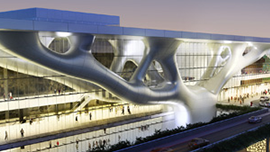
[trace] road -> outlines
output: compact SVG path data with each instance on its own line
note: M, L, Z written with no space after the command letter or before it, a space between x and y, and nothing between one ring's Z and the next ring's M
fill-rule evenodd
M263 118L263 121L260 123L255 124L251 124L247 123L247 120L243 120L243 121L232 124L232 126L228 128L220 130L217 130L216 132L208 131L204 133L206 134L202 136L195 134L194 137L200 137L206 139L208 139L211 143L216 142L225 138L227 138L236 134L241 133L247 130L254 128L258 126L263 125L263 123L267 123L270 122L270 114L269 112L260 116L264 117ZM185 142L184 142L170 146L167 147L169 147L175 151L187 152L191 150L188 147L188 141L187 141ZM207 133L208 132L210 133Z
M179 133L164 137L160 138L144 143L119 150L116 152L135 152L133 151L149 152L157 148L168 148L178 152L185 152L190 151L188 144L189 141L194 138L199 137L207 139L212 143L235 135L246 131L261 125L270 122L270 113L268 109L264 109L257 111L246 114L214 123ZM262 122L257 124L248 124L247 121L248 118L254 115L260 115L264 118ZM258 99L254 100L247 101L249 102L253 102L254 107L258 106Z

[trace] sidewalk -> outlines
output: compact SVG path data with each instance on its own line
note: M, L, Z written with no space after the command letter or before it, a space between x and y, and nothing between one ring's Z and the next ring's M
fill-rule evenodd
M80 134L98 130L102 130L105 128L110 128L123 125L127 125L127 124L155 118L162 117L171 113L161 113L161 111L157 111L153 112L146 112L142 114L125 115L121 117L112 118L93 121L84 124L84 125L62 130L54 131L54 132L38 134L26 137L10 140L5 143L0 144L0 150L2 150L14 148L33 144L57 139ZM110 133L104 134L108 135L113 134L114 132ZM62 142L61 145L63 144Z
M76 112L69 113L62 113L58 115L48 115L46 114L41 117L35 118L31 124L28 119L25 123L21 123L18 121L0 124L0 147L7 143L11 143L15 140L23 140L28 137L39 136L43 134L50 134L51 132L58 133L62 132L64 130L73 130L74 128L78 128L88 126L88 128L90 124L95 125L100 125L105 123L109 123L113 120L122 121L133 118L146 116L147 113L154 113L161 110L160 106L153 105L149 106L145 106L137 107L139 106L130 105L130 110L133 114L128 114L127 109L127 105L122 105L110 106L97 106L89 108L89 111L80 113ZM24 134L22 139L20 131L23 128ZM123 107L125 112L123 115L120 107ZM7 141L5 138L5 132L7 132Z
M258 96L254 96L251 98L252 97L246 98L244 99L244 103L240 104L240 102L238 101L231 100L229 103L228 100L222 100L217 102L218 104L231 105L244 106L242 105L250 106L250 102L253 102L253 104L255 100L256 103L256 101L260 101L259 100L262 95L256 95ZM252 105L254 106L254 104Z

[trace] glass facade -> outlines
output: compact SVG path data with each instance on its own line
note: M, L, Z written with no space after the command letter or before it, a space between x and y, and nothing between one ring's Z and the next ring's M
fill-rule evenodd
M157 105L141 106L131 104L121 101L108 92L92 84L77 80L61 74L55 73L34 65L30 62L19 59L2 51L1 54L0 82L1 86L0 93L1 97L0 102L0 136L4 137L0 139L0 143L4 144L8 141L13 141L19 139L23 140L27 137L42 136L72 129L76 130L79 127L93 127L107 124L108 123L116 123L120 120L124 120L132 118L139 118L150 115L161 113L162 106ZM40 149L46 150L51 142L52 149L66 148L65 149L75 148L74 143L77 139L81 141L79 148L83 151L89 146L82 146L85 144L97 142L106 137L106 140L110 140L112 145L119 140L129 139L135 140L139 130L138 127L147 126L152 128L146 133L140 133L140 136L145 136L154 132L153 125L155 129L161 129L162 116L152 120L146 120L124 125L108 128L105 135L104 130L96 129L87 133L75 135L31 145L8 150L6 151L37 151ZM93 54L98 61L108 68L109 68L114 56L111 46L103 40L97 40L93 47ZM41 37L43 44L53 51L59 53L65 53L70 47L68 39L64 38ZM124 75L128 73L130 68L136 68L133 64L127 66L128 72L118 73L124 77L130 77L130 74ZM119 139L118 132L123 133L121 139ZM57 140L60 146L55 148ZM134 136L128 136L131 132Z

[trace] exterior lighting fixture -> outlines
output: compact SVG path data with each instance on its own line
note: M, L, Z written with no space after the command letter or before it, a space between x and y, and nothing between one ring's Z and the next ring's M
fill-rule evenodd
M222 42L226 44L231 44L232 42L233 41L229 41L226 40Z
M71 33L67 32L56 32L56 35L59 37L67 37L71 35Z
M249 47L254 45L250 42L247 42L247 43Z

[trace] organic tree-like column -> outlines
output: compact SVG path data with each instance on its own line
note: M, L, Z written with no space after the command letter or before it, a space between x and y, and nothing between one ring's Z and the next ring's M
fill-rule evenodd
M248 46L246 43L233 43L231 44L227 44L220 47L222 50L228 52L223 62L226 60L227 63L224 66L219 73L218 73L210 79L201 85L207 89L215 94L218 94L222 88L230 78L243 68L253 63L258 60L265 55L266 51L266 50L270 48L270 44L261 44L251 47L248 48L252 49L246 54L244 54L244 52ZM219 59L222 55L221 56L222 51L219 51L219 54L215 57ZM217 60L218 63L221 60Z
M124 67L116 67L128 59L125 58L119 63L116 57L110 71L96 60L91 53L90 48L95 39L93 35L85 34L72 34L69 38L71 43L71 47L67 52L60 54L52 51L42 45L37 32L16 32L0 31L0 48L9 53L51 70L93 83L111 92L123 100L139 104L172 104L175 110L176 125L183 125L190 123L204 121L209 121L215 114L215 105L218 93L222 87L237 71L262 57L264 51L270 45L260 45L244 56L243 53L246 47L245 44L236 44L226 45L219 47L214 47L213 50L218 50L218 54L221 54L222 58L216 57L211 64L215 65L224 64L223 70L215 71L218 69L208 69L203 77L212 77L207 81L195 86L186 86L183 82L179 73L175 60L175 53L181 41L171 38L144 38L143 42L145 46L143 57L137 60L133 59L138 65L138 66L131 79L128 82L112 71L121 71ZM149 87L144 84L143 81L153 61L157 61L161 65L164 74L163 81L156 87ZM125 55L125 51L129 51L127 45L117 53ZM117 43L114 47L116 50L120 48ZM223 55L226 50L228 55Z
M114 58L111 65L110 70L118 74L123 72L124 67L126 62L130 61L136 65L137 67L142 60L143 56L149 52L148 48L146 48L143 42L143 41L134 39L136 40L109 40L113 48L114 52ZM159 75L154 66L153 63L151 63L148 69L147 75L150 79L151 80L155 80L157 84L163 81L163 78Z

